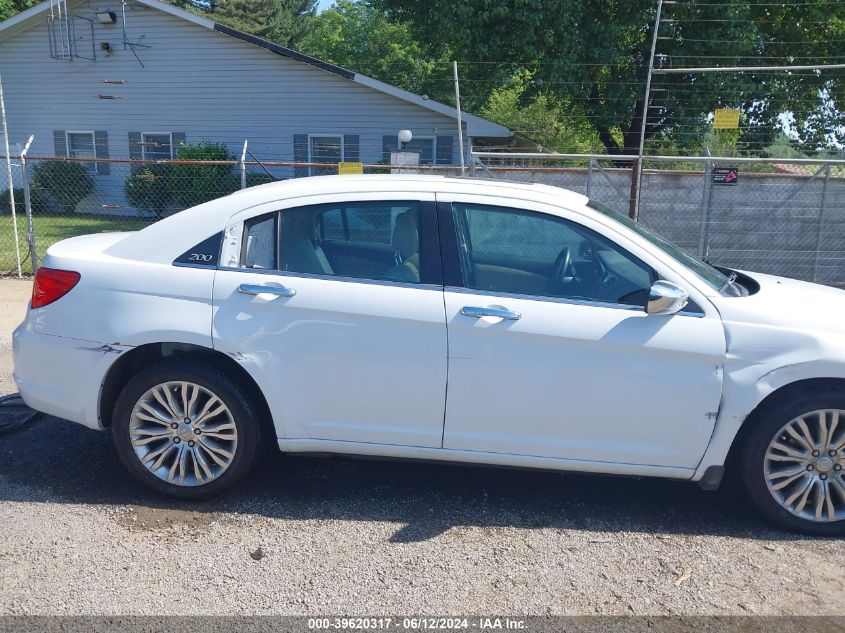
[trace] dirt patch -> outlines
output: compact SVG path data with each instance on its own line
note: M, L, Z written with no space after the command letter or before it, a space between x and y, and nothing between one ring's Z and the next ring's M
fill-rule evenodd
M220 519L215 513L171 508L160 508L140 506L130 506L116 513L115 520L120 526L132 531L158 532L162 531L195 532L204 531Z

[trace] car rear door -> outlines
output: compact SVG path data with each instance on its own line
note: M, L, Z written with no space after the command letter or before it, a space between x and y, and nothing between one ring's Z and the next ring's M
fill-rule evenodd
M658 275L629 241L625 246L578 222L543 213L544 206L484 196L438 196L446 287L444 292L449 338L449 382L443 448L569 459L576 467L613 472L615 463L690 470L698 464L711 435L720 401L725 342L721 319L706 300L672 316L650 316L643 311L649 288Z
M358 442L426 447L441 447L446 387L446 332L434 195L429 193L323 195L254 210L246 220L237 216L227 227L223 258L214 283L213 339L215 347L246 364L268 398L279 438Z

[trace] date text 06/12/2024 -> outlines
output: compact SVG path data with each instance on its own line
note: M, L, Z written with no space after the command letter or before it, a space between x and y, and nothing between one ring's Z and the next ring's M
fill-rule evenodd
M525 630L525 620L503 617L365 617L336 617L334 618L308 618L308 626L309 630L385 630L390 629L413 630Z

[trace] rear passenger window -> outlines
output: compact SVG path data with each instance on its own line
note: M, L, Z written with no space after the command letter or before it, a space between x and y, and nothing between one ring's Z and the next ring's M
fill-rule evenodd
M263 269L275 269L275 214L255 218L245 223L244 234L242 245L241 265L246 268Z
M420 283L421 274L420 202L369 202L315 205L285 210L280 213L279 244L280 271L331 276Z

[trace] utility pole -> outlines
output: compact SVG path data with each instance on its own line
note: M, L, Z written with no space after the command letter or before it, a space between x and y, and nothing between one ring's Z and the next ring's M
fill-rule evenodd
M458 65L457 61L453 61L453 68L455 92L457 115L460 163L461 175L465 175L465 162L463 140L462 121L458 69Z
M655 55L662 10L663 0L658 0L650 53L649 62L645 92L641 114L641 122L638 155L632 175L632 193L629 212L629 216L633 219L638 220L641 194L642 170L645 136L646 131Z

